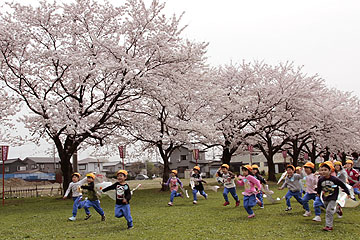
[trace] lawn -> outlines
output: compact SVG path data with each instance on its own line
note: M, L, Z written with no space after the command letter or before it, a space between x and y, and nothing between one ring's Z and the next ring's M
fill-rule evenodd
M199 198L198 205L192 205L192 198L175 198L174 207L168 207L169 192L161 192L157 189L140 189L135 192L131 201L131 209L135 227L131 230L127 230L125 218L118 219L114 217L114 201L106 196L101 199L101 203L107 218L105 222L100 222L100 216L91 208L93 217L86 221L82 220L85 215L83 209L79 210L78 218L74 223L66 220L71 216L72 206L72 200L63 200L48 197L6 200L6 207L0 207L0 239L112 239L119 238L134 239L251 239L357 239L360 233L360 207L353 209L344 209L344 218L338 219L335 215L334 232L323 232L324 220L324 213L322 213L322 223L311 222L312 217L308 218L303 217L303 208L296 202L292 200L293 210L285 213L285 200L275 204L269 204L265 198L265 209L260 209L257 205L254 209L257 216L253 219L248 219L247 214L242 206L235 208L233 200L230 195L231 205L223 208L222 188L217 192L207 190L210 199ZM274 197L281 197L287 192L275 190L276 186L272 184L271 188L275 191ZM242 188L237 188L237 193L241 196Z

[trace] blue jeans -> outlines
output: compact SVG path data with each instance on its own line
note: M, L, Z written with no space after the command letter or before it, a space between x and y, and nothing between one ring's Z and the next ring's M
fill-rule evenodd
M235 187L231 188L227 188L225 187L223 192L223 196L226 202L229 202L228 195L229 191L230 192L234 199L235 200L238 202L239 200L238 195L236 193L236 189Z
M203 189L202 191L195 189L192 190L193 196L194 201L197 201L197 192L199 191L200 194L206 198L207 198L207 195L204 191Z
M291 197L295 197L296 200L302 205L303 205L301 196L301 192L299 191L297 191L293 192L289 190L285 196L286 200L286 203L288 207L291 207L291 205L290 201Z
M92 207L102 216L104 216L105 215L103 210L100 206L100 201L98 200L94 201L86 200L81 202L81 208L83 205L86 214L89 215L90 213L89 208Z
M174 197L178 197L182 195L179 193L178 194L176 190L172 190L174 191L171 191L170 198L170 202L173 202L174 198Z
M129 204L123 205L119 205L115 204L115 216L116 218L120 218L124 216L127 222L128 227L133 227L133 221L130 210L130 206Z
M354 194L358 195L359 193L360 195L360 192L358 188L353 188L354 190Z
M243 205L248 214L250 215L254 213L252 209L252 207L254 207L257 203L256 196L257 195L253 194L249 196L244 196L243 201Z
M263 199L263 192L261 191L260 190L258 194L256 194L256 198L260 200L261 204L261 206L264 206Z
M303 206L304 209L309 212L310 210L309 205L308 203L310 199L311 201L311 199L315 201L316 195L316 193L305 193L304 197L302 198Z
M316 196L315 199L314 203L313 203L315 214L315 216L320 216L321 214L321 207L324 207L324 205L321 200L320 197Z
M80 203L80 202L82 198L82 196L77 196L79 197L72 197L73 201L74 201L72 214L74 218L75 216L76 218L77 212L77 210L81 208L82 207Z

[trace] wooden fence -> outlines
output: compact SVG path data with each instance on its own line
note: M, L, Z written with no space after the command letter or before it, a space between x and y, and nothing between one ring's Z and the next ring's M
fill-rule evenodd
M56 196L63 195L63 191L61 186L59 187L39 187L35 186L35 187L16 189L11 189L11 186L8 191L7 189L4 194L6 199L11 198L21 198L32 197L51 196ZM2 190L0 193L1 198L3 198L2 194Z

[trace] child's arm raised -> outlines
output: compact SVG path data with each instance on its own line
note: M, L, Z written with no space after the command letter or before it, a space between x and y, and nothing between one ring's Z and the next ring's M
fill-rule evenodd
M99 189L103 192L107 192L107 191L116 189L116 187L118 184L116 181L115 183L109 186L104 188L105 189Z

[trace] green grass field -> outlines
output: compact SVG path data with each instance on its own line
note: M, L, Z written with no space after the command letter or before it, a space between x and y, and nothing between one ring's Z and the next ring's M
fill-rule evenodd
M85 239L89 240L122 238L127 239L272 239L358 239L360 232L360 207L353 209L344 209L344 218L338 219L335 215L334 232L323 232L324 220L324 213L322 213L322 223L314 223L311 217L306 218L302 216L304 211L296 201L292 201L293 209L290 213L285 212L285 200L275 204L269 204L265 198L265 208L254 207L256 217L252 219L247 219L247 214L242 205L237 209L230 194L231 206L223 207L222 187L218 192L207 190L210 199L199 198L198 205L192 205L192 198L175 198L174 207L168 207L169 192L161 192L157 189L145 189L136 191L131 202L131 209L135 227L131 230L127 230L125 218L118 219L114 217L114 201L106 196L101 199L101 205L105 212L107 218L105 222L100 222L100 216L91 208L93 217L86 221L82 220L85 215L83 208L79 210L76 222L66 221L71 215L73 200L63 200L53 198L8 199L4 207L0 207L0 239ZM287 192L275 190L274 197L281 197ZM237 193L241 196L242 188L238 188ZM276 185L271 185L272 190L276 189Z

